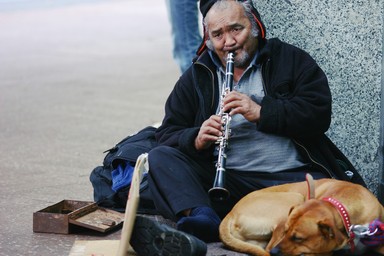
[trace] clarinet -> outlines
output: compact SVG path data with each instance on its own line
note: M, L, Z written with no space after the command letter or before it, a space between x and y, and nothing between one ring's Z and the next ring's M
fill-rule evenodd
M228 140L230 133L230 124L231 118L228 112L223 112L223 101L226 95L232 90L233 84L234 60L234 54L231 52L227 55L226 66L225 82L223 83L220 104L220 110L219 114L221 118L223 126L223 134L219 138L216 143L219 143L218 150L218 159L216 165L216 174L213 186L208 192L208 193L212 201L223 201L228 199L230 195L229 191L225 187L225 176L226 154L226 149L228 145Z

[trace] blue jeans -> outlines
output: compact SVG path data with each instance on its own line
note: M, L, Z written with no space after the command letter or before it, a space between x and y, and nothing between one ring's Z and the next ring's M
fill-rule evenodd
M199 13L197 4L198 0L166 0L167 8L172 31L173 49L173 57L176 61L179 66L182 73L188 69L192 62L192 59L195 57L197 49L202 41L199 25Z

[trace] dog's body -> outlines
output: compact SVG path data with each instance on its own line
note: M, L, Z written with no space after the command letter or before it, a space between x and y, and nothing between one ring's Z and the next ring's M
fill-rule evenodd
M313 181L309 175L309 182L299 182L270 187L250 193L238 202L228 215L224 218L220 226L220 238L227 247L237 251L259 256L270 256L269 251L277 247L281 255L332 255L334 251L341 249L348 246L349 237L337 208L322 198L333 198L340 202L346 209L352 225L365 225L376 219L384 221L384 208L370 191L359 185L348 182L331 179L322 179ZM374 249L384 255L384 244Z

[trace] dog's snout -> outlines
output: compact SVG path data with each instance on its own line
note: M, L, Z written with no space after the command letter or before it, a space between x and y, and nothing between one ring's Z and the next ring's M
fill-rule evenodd
M278 247L275 247L271 249L270 254L272 256L281 256L282 254L281 255L280 251Z

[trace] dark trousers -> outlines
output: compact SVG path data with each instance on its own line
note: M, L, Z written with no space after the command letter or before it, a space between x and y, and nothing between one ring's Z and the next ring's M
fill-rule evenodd
M166 146L158 146L149 152L148 158L149 164L149 184L155 205L160 214L169 219L177 221L182 211L196 207L206 206L211 207L216 211L221 218L225 216L240 199L252 191L271 186L294 182L304 181L306 173L311 173L314 179L325 178L330 178L321 172L311 171L307 168L301 168L274 173L256 172L246 172L242 171L226 170L225 174L226 180L225 187L230 191L230 198L222 202L212 202L208 195L208 190L212 187L216 173L216 169L214 164L193 159L180 151L174 148Z

